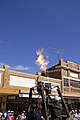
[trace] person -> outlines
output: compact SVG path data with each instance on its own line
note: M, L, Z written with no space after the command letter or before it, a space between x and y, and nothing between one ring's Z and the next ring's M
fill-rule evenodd
M14 120L14 111L11 111L11 120Z
M27 116L26 114L27 117L27 120L43 120L41 118L41 114L37 106L35 105L31 105L30 110L30 111Z
M77 109L75 109L74 116L74 120L78 120L78 116Z
M36 108L34 113L35 115L35 119L38 120L42 120L42 118L40 117L42 117L41 113L41 109L37 107Z
M28 112L27 116L26 114L27 120L35 120L35 115L34 114L35 108L32 104L30 107L30 112Z
M9 120L8 119L11 113L10 110L8 110L6 116L5 120Z
M4 113L1 117L1 120L5 120L5 118Z
M70 115L72 120L74 119L74 109L72 109L71 115Z
M1 118L3 114L4 113L0 112L0 120L1 120Z
M72 109L69 113L70 117L65 120L74 120L74 109Z
M19 111L15 111L14 116L14 120L21 120L21 116Z
M59 102L59 101L61 98L57 96L56 96L52 99L51 100L49 96L49 98L51 101L50 105L49 103L48 105L48 109L50 109L51 115L51 120L62 120L62 111L61 106Z
M78 120L80 120L80 110L79 108L78 116Z
M24 112L23 110L21 117L22 120L26 120L25 110Z

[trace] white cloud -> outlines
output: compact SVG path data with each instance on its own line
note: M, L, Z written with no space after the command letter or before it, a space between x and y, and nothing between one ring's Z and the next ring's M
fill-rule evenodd
M15 47L15 46L11 44L4 40L0 40L0 44L4 45L4 47L11 48Z
M18 70L30 70L31 68L21 65L18 65L14 67L11 67L11 69Z
M30 70L31 68L21 65L18 65L14 67L15 66L10 66L7 64L6 65L8 65L9 67L9 69L18 70ZM6 64L2 62L0 62L0 67L3 68L3 64L4 65Z

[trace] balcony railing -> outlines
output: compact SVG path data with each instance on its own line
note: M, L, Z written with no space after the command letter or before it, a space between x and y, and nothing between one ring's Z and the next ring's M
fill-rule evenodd
M63 90L64 88L64 94L68 94L68 93L72 95L73 94L79 94L80 96L80 88L71 87L70 85L70 87L66 86L64 86Z
M80 88L77 88L71 87L71 92L78 93L80 94Z

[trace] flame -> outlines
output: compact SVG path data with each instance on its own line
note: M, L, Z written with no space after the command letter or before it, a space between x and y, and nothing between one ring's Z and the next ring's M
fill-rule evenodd
M38 57L36 61L34 62L39 66L40 66L41 71L42 70L46 70L47 66L49 62L48 59L47 61L48 56L45 56L44 53L44 48L43 48L40 50L36 51L36 53Z

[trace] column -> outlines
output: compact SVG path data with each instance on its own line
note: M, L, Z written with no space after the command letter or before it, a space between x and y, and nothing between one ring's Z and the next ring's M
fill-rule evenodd
M70 78L69 79L69 94L71 91L70 80ZM70 72L70 70L66 71L68 72L68 77L70 77Z
M2 112L6 112L6 104L7 96L5 95L3 96L2 97L1 110Z

